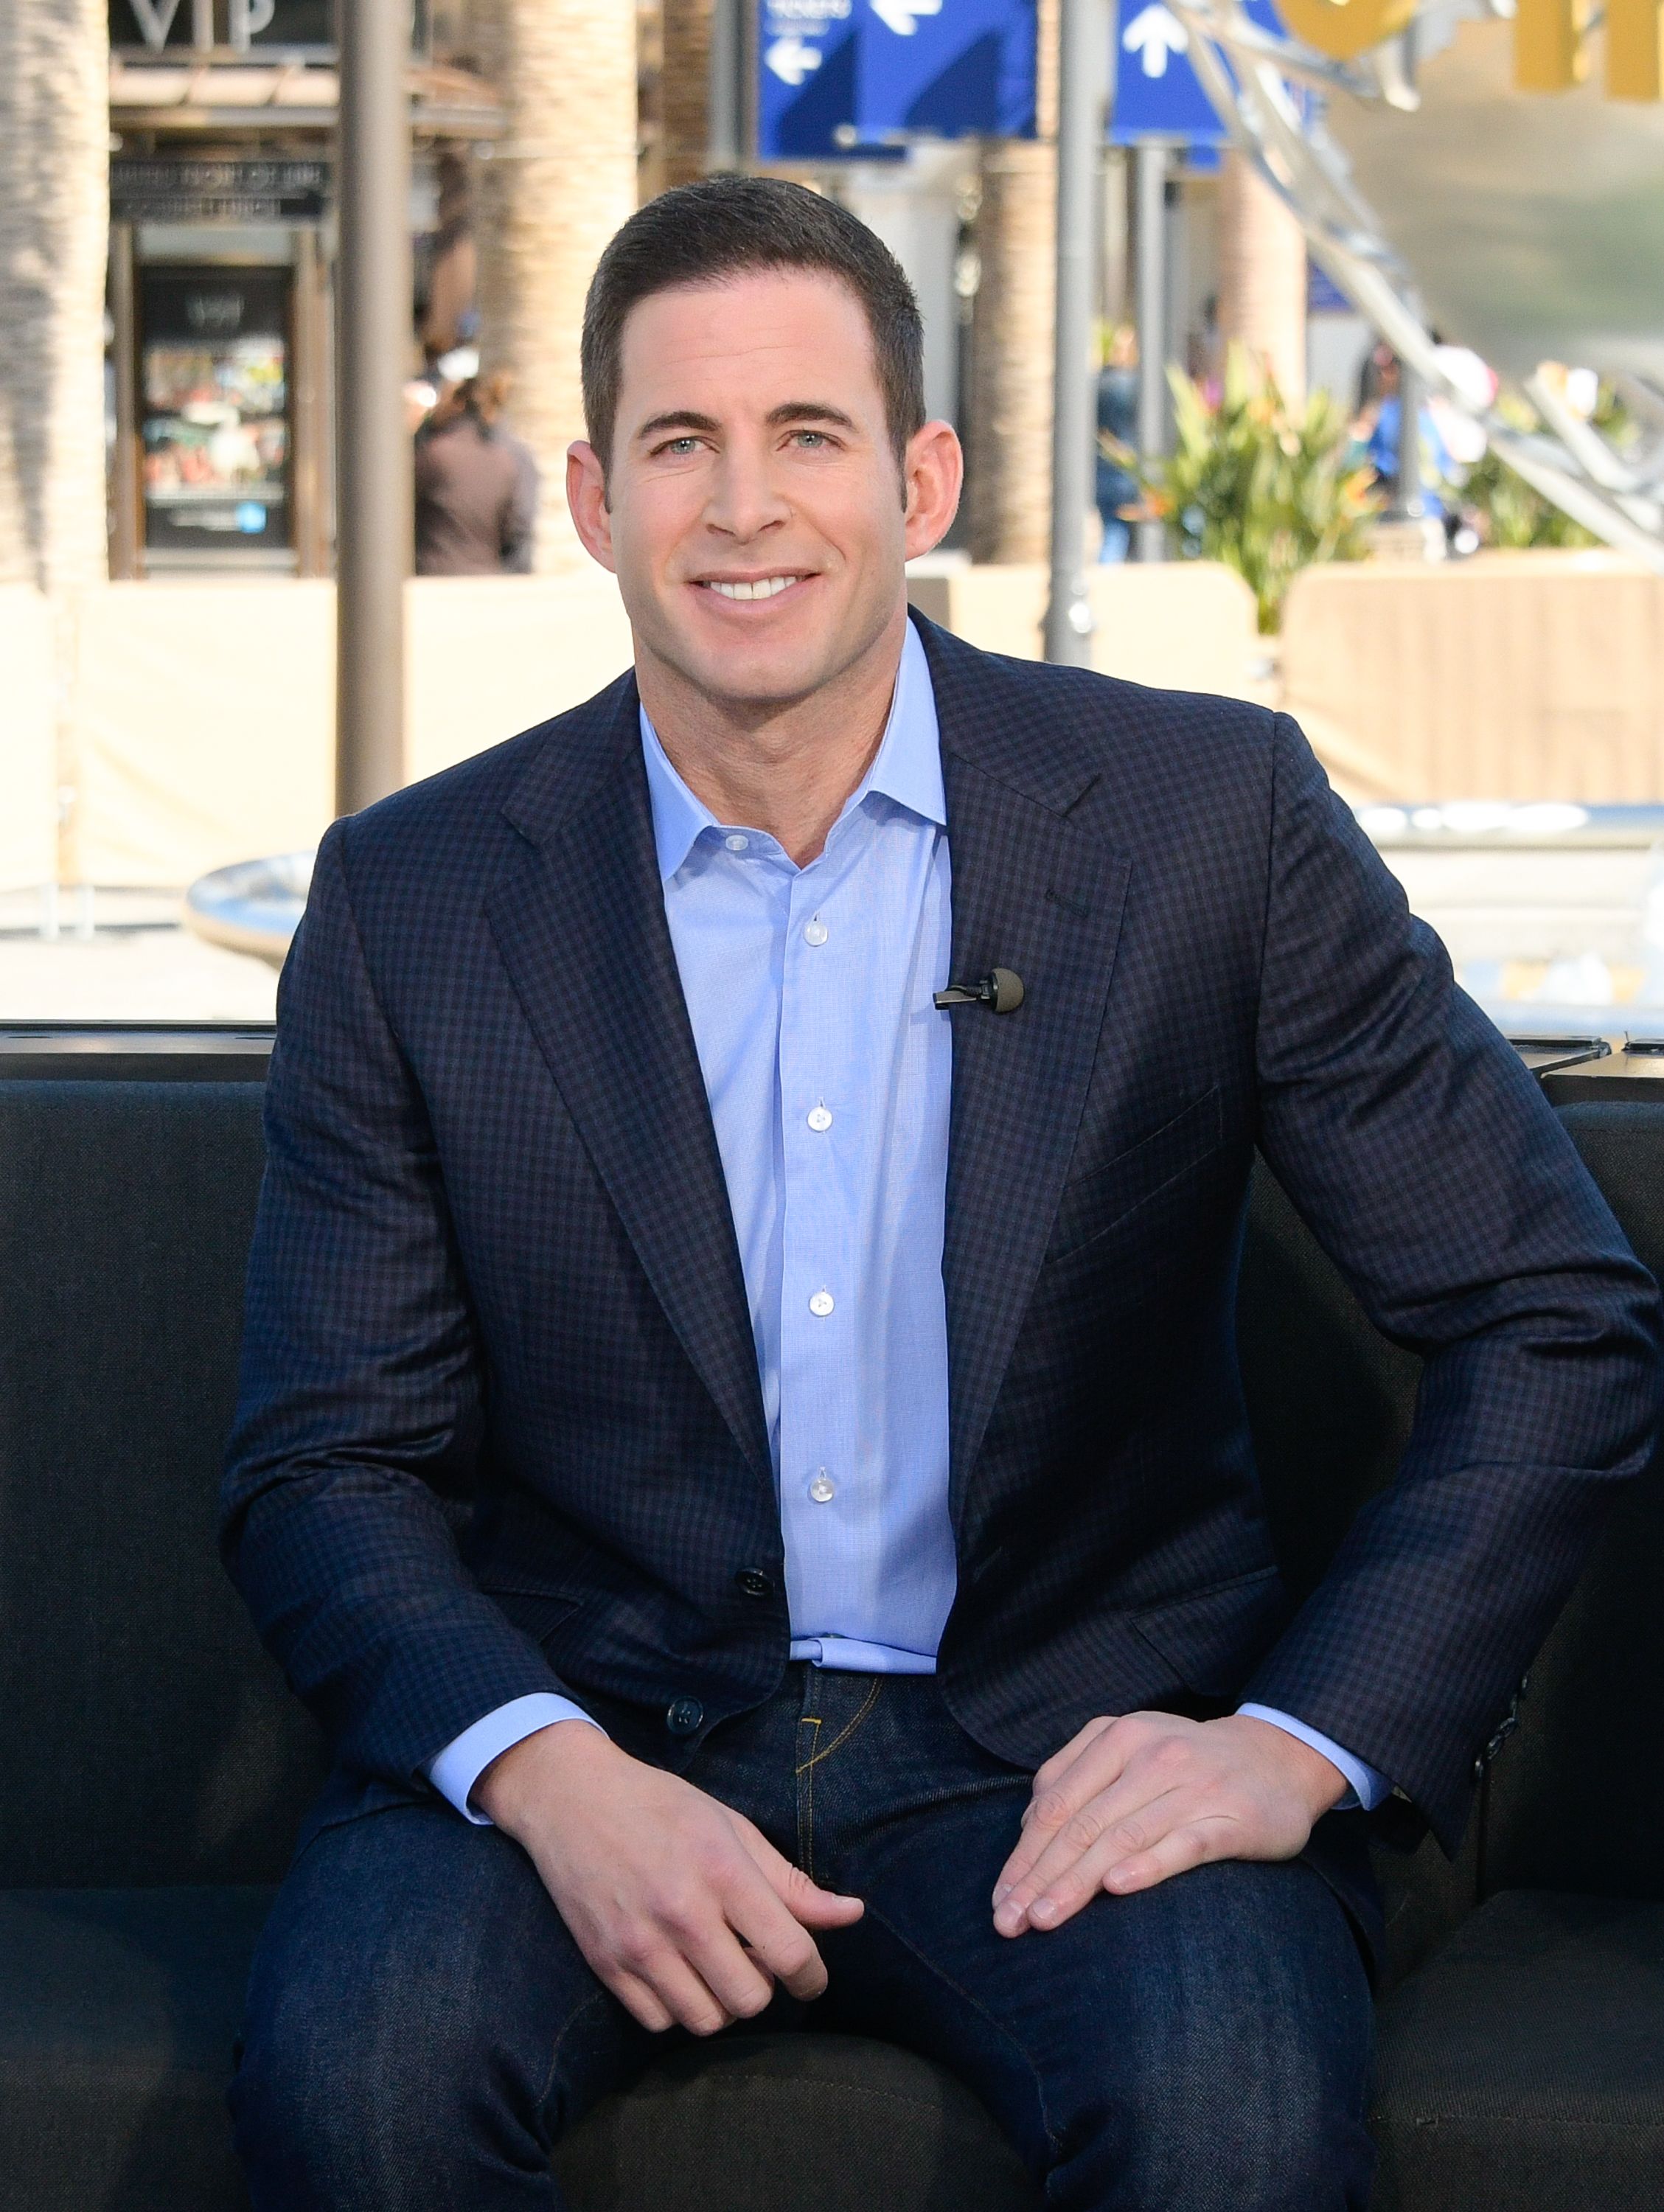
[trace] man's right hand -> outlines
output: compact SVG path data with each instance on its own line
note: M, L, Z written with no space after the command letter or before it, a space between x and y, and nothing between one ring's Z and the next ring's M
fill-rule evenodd
M777 1983L802 2000L820 1996L828 1974L810 1931L848 1926L864 1911L860 1900L824 1891L780 1855L747 1819L678 1778L630 1757L586 1722L568 1719L540 1730L506 1750L477 1780L471 1796L482 1811L525 1849L590 1966L643 2027L658 2033L677 2023L701 2037L764 2010Z

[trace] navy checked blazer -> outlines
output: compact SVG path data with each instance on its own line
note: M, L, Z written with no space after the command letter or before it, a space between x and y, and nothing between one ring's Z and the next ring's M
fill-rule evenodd
M1243 1696L1296 1714L1389 1776L1449 1847L1461 1831L1473 1761L1571 1583L1600 1515L1648 1452L1661 1395L1658 1297L1530 1077L1470 1001L1289 720L1248 705L989 656L921 621L938 708L951 850L955 974L1014 967L1028 988L1017 1015L956 1017L944 1254L957 1594L938 1656L941 1692L966 1730L995 1754L1032 1767L1100 1711L1222 1709ZM655 866L633 676L583 706L332 828L283 981L266 1107L270 1158L251 1264L241 1393L224 1492L223 1547L264 1638L334 1742L333 1817L427 1790L424 1764L486 1712L526 1692L562 1690L597 1711L627 1747L677 1766L709 1727L765 1699L788 1658L782 1545L741 1267ZM1317 1592L1291 1619L1266 1534L1234 1352L1233 1305L1248 1176L1256 1146L1381 1328L1426 1358L1416 1425L1398 1480L1365 1507Z

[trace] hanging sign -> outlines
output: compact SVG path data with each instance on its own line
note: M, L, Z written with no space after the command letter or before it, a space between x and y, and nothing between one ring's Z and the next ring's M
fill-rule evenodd
M1164 0L1118 0L1116 16L1117 50L1110 139L1118 145L1152 139L1193 150L1218 149L1229 136L1188 58L1190 37L1185 25ZM1280 35L1283 25L1270 0L1247 0L1245 14L1263 28Z
M136 222L315 222L323 213L330 172L325 161L303 159L231 160L139 156L112 158L110 164L111 213L113 220Z
M784 161L892 155L912 139L1034 136L1036 0L759 0L756 39L758 156Z

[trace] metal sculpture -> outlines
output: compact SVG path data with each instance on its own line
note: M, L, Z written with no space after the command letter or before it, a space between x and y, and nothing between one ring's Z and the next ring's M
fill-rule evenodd
M1613 20L1584 26L1564 0L1517 1L1459 0L1281 0L1284 35L1260 28L1236 0L1168 0L1189 35L1189 58L1236 142L1303 224L1313 256L1418 377L1479 423L1496 453L1546 499L1609 544L1664 574L1664 299L1655 273L1664 264L1664 112L1655 99L1603 98L1595 65L1604 58L1608 90L1644 89L1644 41ZM1624 403L1626 436L1621 447L1576 411L1546 364L1568 362L1599 372ZM1434 329L1485 357L1499 380L1477 380L1434 337ZM1527 400L1540 427L1523 430L1505 409L1510 390ZM1561 88L1546 98L1520 88L1547 78Z

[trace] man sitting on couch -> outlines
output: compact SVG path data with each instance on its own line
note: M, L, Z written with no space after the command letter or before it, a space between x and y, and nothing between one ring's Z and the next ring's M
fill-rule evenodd
M331 830L282 988L224 1547L264 1637L332 1738L337 1765L260 1946L234 2109L260 2212L552 2211L551 2142L673 2028L702 2036L762 2013L870 2031L938 2057L986 2100L1057 2205L1089 2212L1323 2212L1368 2198L1369 1808L1460 1837L1474 1766L1617 1488L1647 1454L1660 1389L1657 1297L1527 1075L1471 1003L1284 717L983 654L908 615L903 566L948 529L961 482L953 431L924 417L917 305L884 246L836 204L784 182L721 178L666 193L623 226L591 288L569 501L585 544L620 580L635 665L595 701ZM1231 1334L1244 1191L1256 1146L1385 1330L1427 1361L1409 1453L1297 1613L1284 1601L1258 1493Z

